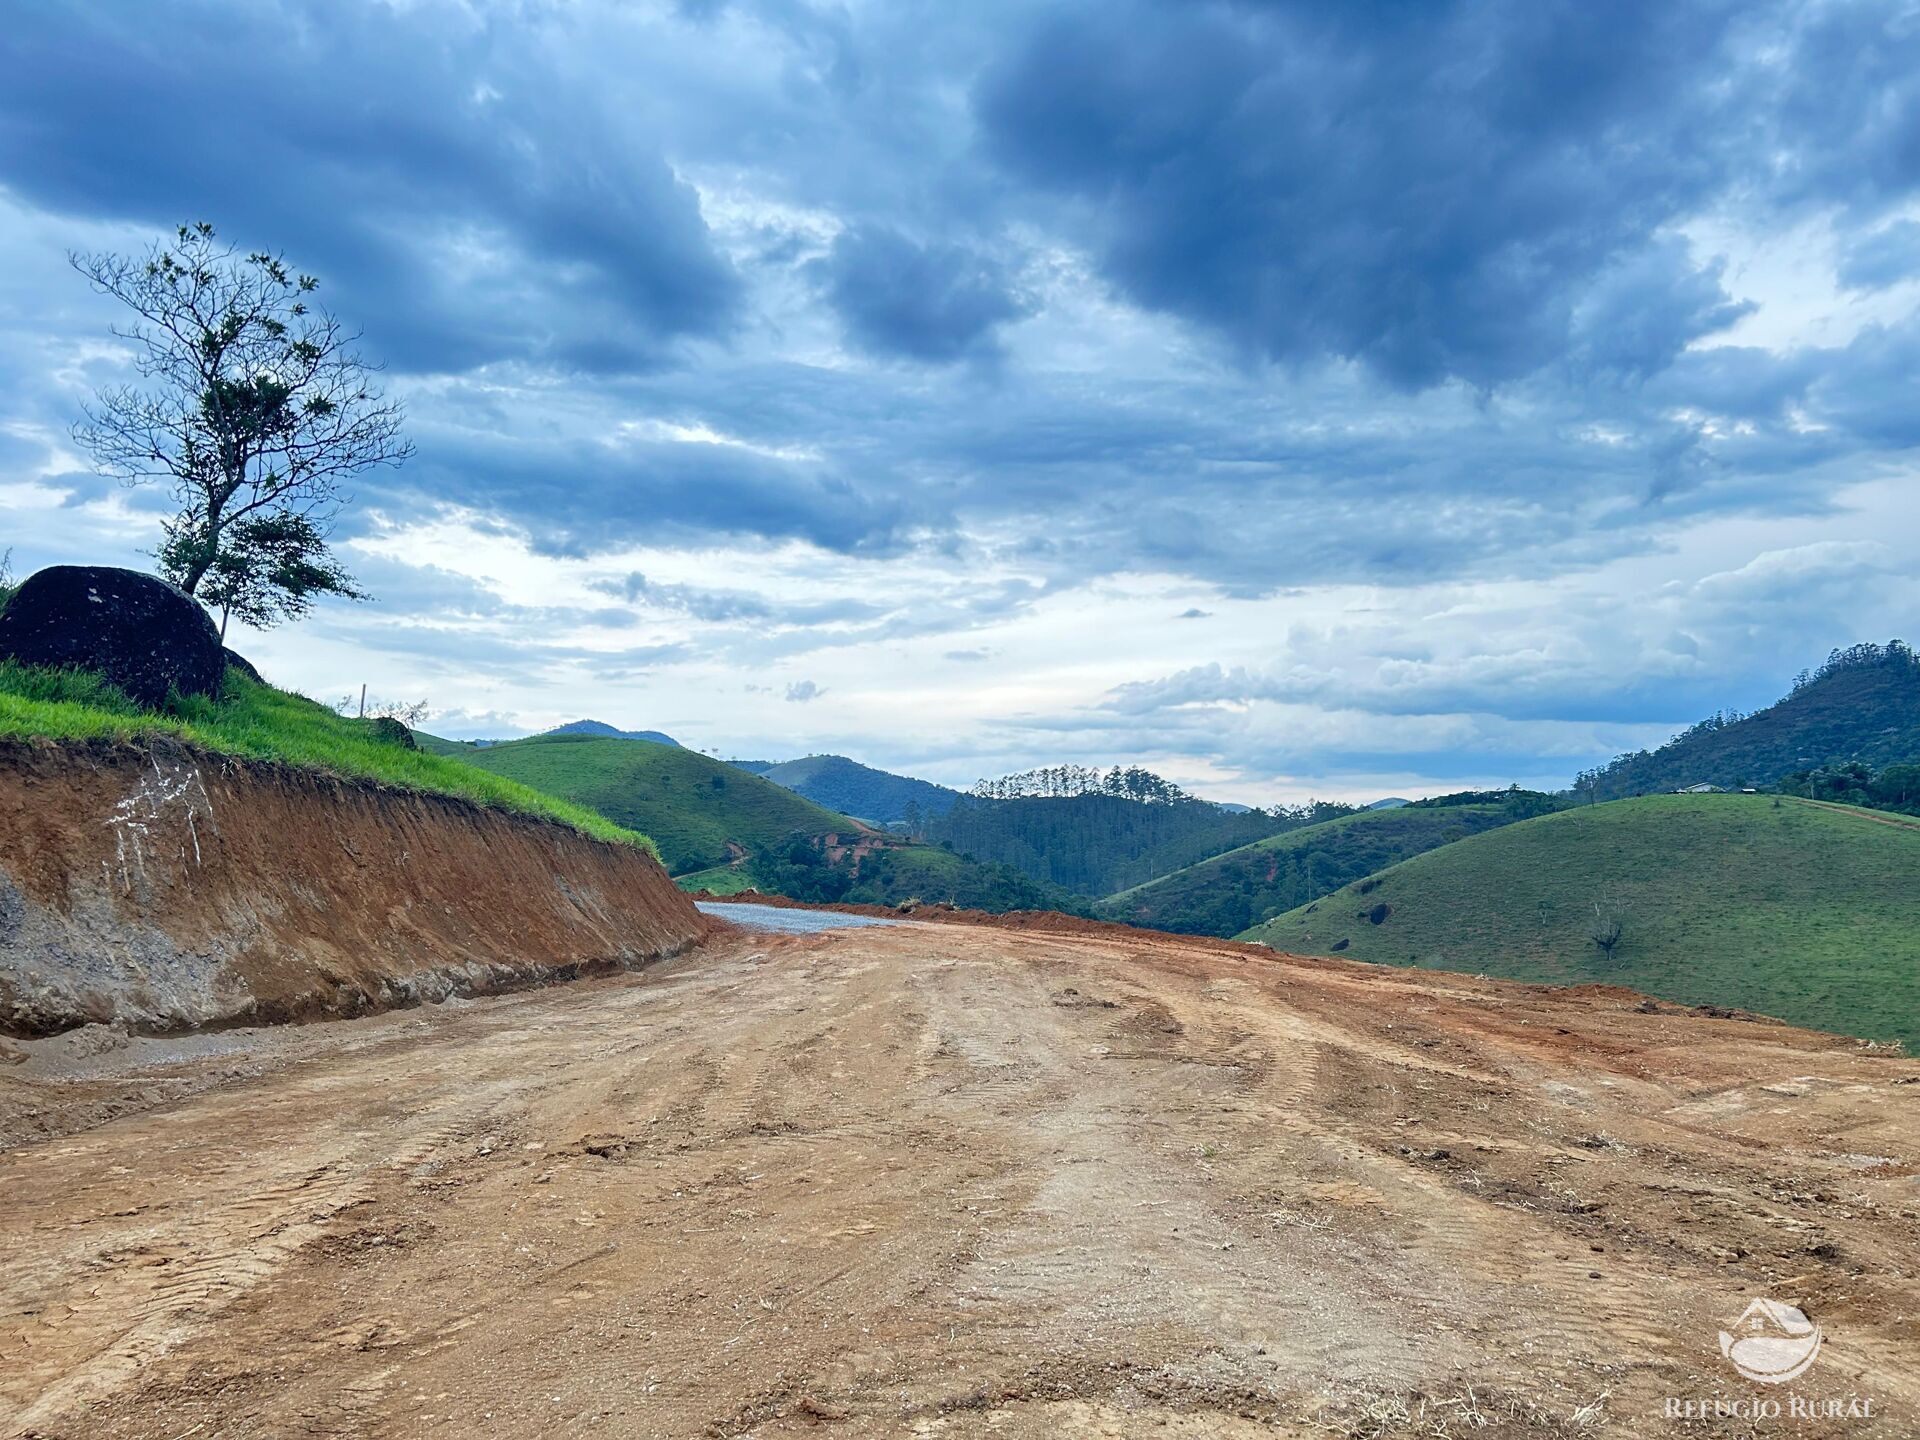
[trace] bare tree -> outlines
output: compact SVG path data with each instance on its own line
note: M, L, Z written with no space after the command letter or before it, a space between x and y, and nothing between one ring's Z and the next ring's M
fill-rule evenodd
M1622 910L1610 897L1604 895L1594 903L1594 917L1588 936L1609 962L1614 958L1615 952L1623 937L1624 929L1624 916Z
M324 542L345 496L342 482L367 467L401 464L413 451L401 432L403 412L372 384L376 368L356 353L358 335L311 301L318 280L290 269L280 256L225 246L205 223L180 227L171 243L156 243L142 256L70 253L69 262L97 291L122 301L137 318L113 333L133 345L140 384L103 390L73 434L101 470L129 484L165 482L181 506L158 553L165 574L193 594L217 571L224 606L269 621L299 613L312 593L356 594L349 577L331 561ZM297 522L301 565L288 567L283 546L257 544L266 521ZM290 577L301 583L291 606L264 603L262 597Z
M359 696L349 695L335 702L333 708L343 716L354 712L354 718L367 719L392 719L411 727L416 725L430 713L430 702L425 699L415 702L379 699L369 700L364 685Z

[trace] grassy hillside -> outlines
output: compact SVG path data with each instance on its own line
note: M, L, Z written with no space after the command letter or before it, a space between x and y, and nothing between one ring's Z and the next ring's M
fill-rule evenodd
M412 731L417 747L429 754L464 758L478 748L471 742L451 740L416 729Z
M1179 933L1230 936L1413 855L1511 822L1521 817L1503 803L1444 806L1404 806L1349 815L1257 841L1112 896L1097 905L1099 917Z
M839 755L816 755L766 766L758 771L765 778L826 807L882 826L903 822L915 815L945 814L960 798L959 792L933 783L872 768Z
M770 852L797 832L810 836L861 829L855 822L758 777L691 750L645 741L577 735L548 735L458 752L465 764L512 779L592 809L623 825L651 834L670 872L680 875L727 862L732 844L756 854Z
M445 758L383 741L368 724L343 718L324 705L253 681L237 669L228 669L219 699L187 698L163 712L143 710L97 677L74 672L27 668L0 661L0 735L76 739L175 736L220 753L289 763L341 777L370 779L407 789L455 796L482 804L556 820L597 838L653 849L650 840L581 806Z
M1248 931L1242 936L1295 952L1467 971L1552 983L1596 981L1624 985L1675 1001L1752 1009L1815 1028L1920 1045L1920 829L1913 819L1770 796L1661 795L1578 808L1509 826L1420 855ZM1620 923L1621 942L1610 960L1595 942L1596 910Z
M1103 794L995 799L964 797L945 815L926 817L916 834L981 860L1008 865L1036 881L1085 895L1107 895L1273 833L1288 823L1262 811L1230 812L1196 798L1156 803Z
M1818 671L1802 676L1786 699L1750 715L1719 715L1700 722L1658 749L1624 756L1580 778L1579 789L1603 799L1667 791L1705 782L1726 787L1771 786L1785 776L1836 760L1862 762L1875 769L1920 757L1920 658L1897 640L1885 646L1863 645L1834 653Z

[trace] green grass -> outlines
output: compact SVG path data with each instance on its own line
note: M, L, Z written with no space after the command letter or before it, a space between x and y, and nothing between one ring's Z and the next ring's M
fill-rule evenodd
M715 895L730 896L757 888L753 877L746 868L721 865L676 877L675 882L681 889L691 892L707 892Z
M797 831L811 836L859 831L857 822L815 804L779 786L691 750L645 741L574 735L553 735L458 751L461 762L582 805L652 836L670 872L679 875L723 864L730 859L729 841L755 854L772 849Z
M424 752L445 757L464 758L479 748L468 742L445 739L416 729L413 733L417 745Z
M1511 817L1500 804L1406 807L1357 813L1262 839L1110 896L1095 906L1100 918L1180 933L1230 936L1410 856L1509 822Z
M0 735L73 740L136 740L165 735L187 740L213 752L283 762L344 778L373 780L407 790L458 797L482 805L558 821L594 838L638 847L658 855L651 840L584 807L459 762L376 739L365 726L309 699L254 682L238 670L228 669L219 699L179 698L164 712L145 711L98 677L84 672L34 669L0 661Z
M1651 796L1574 809L1509 826L1422 854L1249 930L1242 937L1300 953L1472 972L1549 983L1605 982L1679 1002L1749 1009L1822 1030L1920 1046L1920 830L1909 817L1817 807L1788 798L1730 794ZM1616 911L1623 923L1623 940L1610 961L1591 939L1596 901Z

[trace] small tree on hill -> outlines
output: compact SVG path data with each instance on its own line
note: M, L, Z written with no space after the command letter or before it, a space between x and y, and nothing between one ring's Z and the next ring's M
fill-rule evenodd
M263 629L308 613L316 595L331 594L354 599L366 598L350 576L331 556L324 534L307 516L290 512L253 515L231 526L226 543L198 583L198 598L220 613L220 635L224 641L230 617ZM158 553L163 573L174 576L184 569L184 557L173 532Z
M268 252L243 253L217 240L211 225L180 226L172 242L155 244L143 255L71 254L70 263L97 291L124 302L136 319L113 333L132 345L141 384L102 390L73 434L101 470L131 485L164 481L180 505L158 554L164 573L186 590L254 623L272 623L304 613L314 595L360 595L328 551L327 538L348 478L369 467L402 463L413 451L401 434L402 411L373 385L374 368L356 353L356 335L311 301L318 282Z
M1593 921L1589 931L1589 937L1600 950L1605 960L1611 963L1624 934L1624 915L1620 907L1604 895L1594 903Z

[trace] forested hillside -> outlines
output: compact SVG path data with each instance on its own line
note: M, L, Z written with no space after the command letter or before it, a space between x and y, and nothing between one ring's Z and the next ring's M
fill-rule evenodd
M1875 768L1920 758L1920 657L1897 639L1883 646L1869 643L1834 651L1818 670L1801 673L1786 699L1750 715L1724 711L1699 722L1657 749L1626 755L1578 777L1575 789L1590 798L1609 799L1710 783L1725 788L1770 787L1789 774L1837 761L1858 761Z
M895 905L910 901L940 903L995 912L1045 909L1077 914L1091 913L1085 899L1033 880L1006 866L976 862L940 847L894 839L870 847L828 849L809 837L795 834L788 843L730 867L722 866L680 877L677 882L685 889L725 896L751 889L814 903L851 903Z
M1105 895L1307 821L1305 817L1283 818L1259 809L1235 813L1191 796L1158 804L1104 793L995 800L964 796L945 816L924 817L915 833L978 859L1009 865L1029 877L1085 895Z
M960 797L960 792L921 779L890 773L837 755L818 755L779 763L731 762L744 768L753 767L755 773L827 808L882 826L907 822L919 816L945 814Z
M1413 855L1553 809L1558 801L1542 794L1515 790L1503 792L1470 792L1384 809L1371 809L1279 834L1213 857L1103 900L1096 908L1102 918L1180 933L1230 936Z

